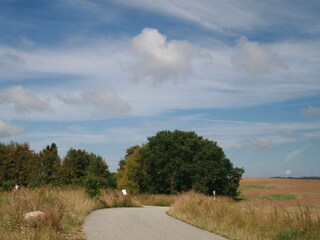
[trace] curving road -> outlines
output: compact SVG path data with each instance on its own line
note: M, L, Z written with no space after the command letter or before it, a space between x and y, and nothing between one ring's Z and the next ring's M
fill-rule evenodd
M217 235L202 230L168 216L165 212L170 208L164 207L146 207L142 208L115 208L99 210L93 212L87 217L84 226L84 230L88 240L219 240L226 239Z

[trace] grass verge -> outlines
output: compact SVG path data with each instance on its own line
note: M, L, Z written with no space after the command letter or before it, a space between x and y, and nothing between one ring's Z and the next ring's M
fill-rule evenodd
M148 206L171 206L174 202L177 197L177 195L172 195L156 194L158 195L150 194L152 195L146 194L139 194L141 195L137 195L137 197L142 204Z
M5 204L0 204L0 239L12 240L19 239L84 239L84 235L80 229L85 217L94 209L97 208L97 203L94 199L90 199L82 189L45 188L35 189L36 190L25 189L21 189L17 192L1 193L2 198L6 199ZM40 220L29 222L23 219L23 214L33 211L41 211L45 213L45 217Z
M179 196L167 214L198 227L227 237L230 239L272 239L283 240L288 239L292 240L299 239L320 239L320 218L312 218L308 208L300 208L299 212L295 213L288 213L285 208L265 207L259 206L247 205L240 203L228 198L218 197L215 202L213 198L194 192L189 192Z

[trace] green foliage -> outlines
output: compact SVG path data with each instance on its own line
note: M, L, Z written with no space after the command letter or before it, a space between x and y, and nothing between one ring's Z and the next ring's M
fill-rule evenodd
M14 181L10 180L8 181L2 182L1 187L0 185L0 189L4 191L8 191L12 189L13 189L14 185Z
M128 190L129 193L136 194L142 192L143 190L144 175L143 172L140 167L141 165L139 161L143 158L142 157L140 153L140 148L139 146L135 146L128 149L125 158L122 162L120 162L120 167L117 176L117 187L120 189L124 188Z
M101 187L109 187L108 181L112 178L109 171L108 166L103 159L103 158L92 153L88 153L87 151L78 149L73 149L71 148L68 152L62 164L60 172L61 176L61 180L64 184L79 185L83 184L83 179L87 177L87 175L93 175L104 180L101 183Z
M86 151L78 149L70 149L62 163L58 153L58 149L55 142L48 146L38 153L31 150L28 143L19 144L11 142L10 144L4 144L0 143L0 190L9 190L13 188L15 184L28 187L36 187L48 185L54 186L65 185L76 185L80 186L85 183L88 187L88 189L95 188L95 181L98 180L99 184L98 183L99 188L109 187L115 187L115 177L109 171L108 166L102 157Z
M28 143L19 144L11 142L10 144L4 144L0 143L0 181L3 188L8 188L8 183L12 184L13 182L12 188L15 183L20 185L27 186L33 174L32 170L36 159L37 159L37 155L31 150Z
M141 192L171 194L187 191L193 189L204 193L211 194L215 190L217 194L233 196L237 196L240 179L245 170L238 168L234 168L231 162L225 155L222 149L218 146L216 142L210 141L199 136L193 132L185 132L177 130L173 132L169 131L164 131L158 132L155 136L148 138L148 143L141 147L137 146L128 149L125 158L120 162L120 166L117 177L118 188L125 187L136 193Z
M89 195L90 197L94 197L100 195L100 190L104 185L105 187L105 179L96 175L92 174L94 173L90 173L84 177L82 181L83 181L83 186L84 186L86 191Z
M59 181L59 170L61 165L61 161L59 156L57 147L55 143L52 143L50 147L49 144L46 148L39 152L38 157L35 161L33 165L34 166L33 171L33 175L31 179L30 184L32 187L37 187L43 185L58 185Z

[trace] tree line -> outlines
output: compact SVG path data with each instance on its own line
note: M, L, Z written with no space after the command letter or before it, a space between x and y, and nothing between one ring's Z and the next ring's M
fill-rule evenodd
M57 186L76 185L83 185L93 180L99 183L99 187L115 187L115 183L114 178L110 172L107 164L102 157L84 150L70 148L63 161L61 159L58 154L58 149L55 143L49 145L38 153L30 149L29 143L18 143L12 142L8 144L0 143L0 188L3 190L7 190L16 184L27 187L37 187L45 185Z
M111 173L106 162L102 157L84 150L70 148L62 161L58 154L58 149L55 143L49 145L38 153L34 152L27 143L20 144L14 142L7 144L0 143L0 188L5 190L17 184L30 187L36 187L45 185L58 186L85 186L91 195L98 194L100 188L112 187L125 188L131 193L174 194L192 189L208 194L215 192L222 195L237 196L239 184L244 170L233 166L231 162L226 156L222 148L215 142L199 136L194 132L177 131L160 131L155 136L147 138L147 143L128 148L124 157L119 163L118 173Z

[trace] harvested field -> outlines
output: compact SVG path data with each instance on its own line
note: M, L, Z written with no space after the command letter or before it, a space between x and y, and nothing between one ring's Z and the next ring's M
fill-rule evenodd
M299 209L299 207L308 207L314 216L320 216L320 180L285 179L267 178L245 178L241 180L240 186L241 198L248 200L243 204L252 204L257 203L260 205L266 205L284 207L288 207L288 209L294 211Z

